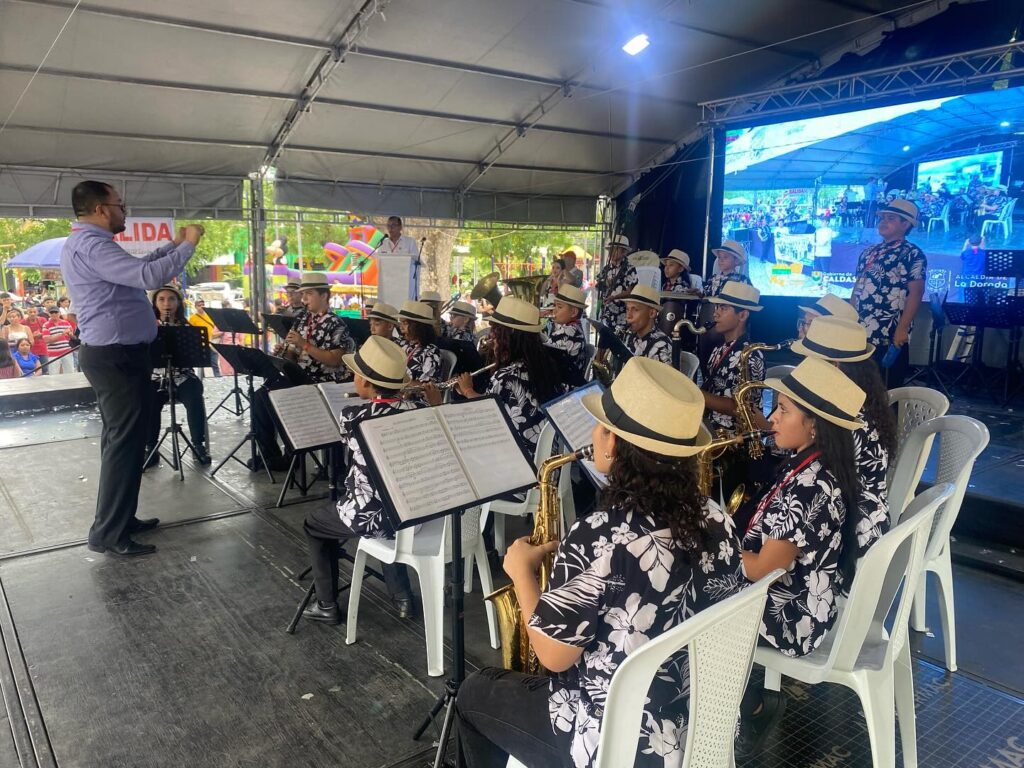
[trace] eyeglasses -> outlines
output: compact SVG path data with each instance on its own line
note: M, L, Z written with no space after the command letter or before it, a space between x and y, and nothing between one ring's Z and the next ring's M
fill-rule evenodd
M122 212L126 212L126 205L122 202L120 203L102 203L101 206L111 206L119 208Z

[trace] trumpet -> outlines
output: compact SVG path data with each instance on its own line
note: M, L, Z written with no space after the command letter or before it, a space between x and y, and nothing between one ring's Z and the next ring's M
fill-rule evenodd
M419 394L429 385L422 383L411 383L400 390L401 395ZM458 381L461 376L461 374L445 381L434 384L437 389L443 392L452 388ZM473 377L486 371L493 370L498 364L492 363L483 367L468 374Z

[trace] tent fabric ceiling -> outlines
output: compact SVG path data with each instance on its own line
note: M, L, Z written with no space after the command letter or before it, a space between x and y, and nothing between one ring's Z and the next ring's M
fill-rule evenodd
M279 183L321 181L323 185L288 188L287 196L314 201L311 190L322 189L329 200L418 202L420 215L447 216L459 192L467 192L462 211L488 211L499 218L581 216L580 199L591 201L583 220L593 222L594 198L608 193L691 130L700 118L698 102L752 91L826 58L889 19L885 0L731 0L727 14L716 0L522 0L448 0L430 3L401 0L307 0L299 5L259 0L104 0L76 5L68 0L9 0L0 5L0 118L8 121L0 136L0 165L243 178L258 169L298 97L323 58L363 8L378 8L299 118L275 162ZM619 49L638 30L650 34L652 46L633 59Z

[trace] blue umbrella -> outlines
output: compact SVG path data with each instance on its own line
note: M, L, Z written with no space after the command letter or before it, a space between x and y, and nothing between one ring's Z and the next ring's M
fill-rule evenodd
M52 269L60 267L60 256L66 237L59 237L46 240L36 244L18 254L7 262L7 267L21 267L44 268Z

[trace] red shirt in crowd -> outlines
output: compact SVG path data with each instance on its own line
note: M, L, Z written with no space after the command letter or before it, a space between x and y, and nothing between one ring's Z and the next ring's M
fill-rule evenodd
M37 319L33 321L26 317L23 321L23 324L29 327L32 331L34 341L30 350L32 354L44 356L48 356L47 345L43 338L43 321Z

